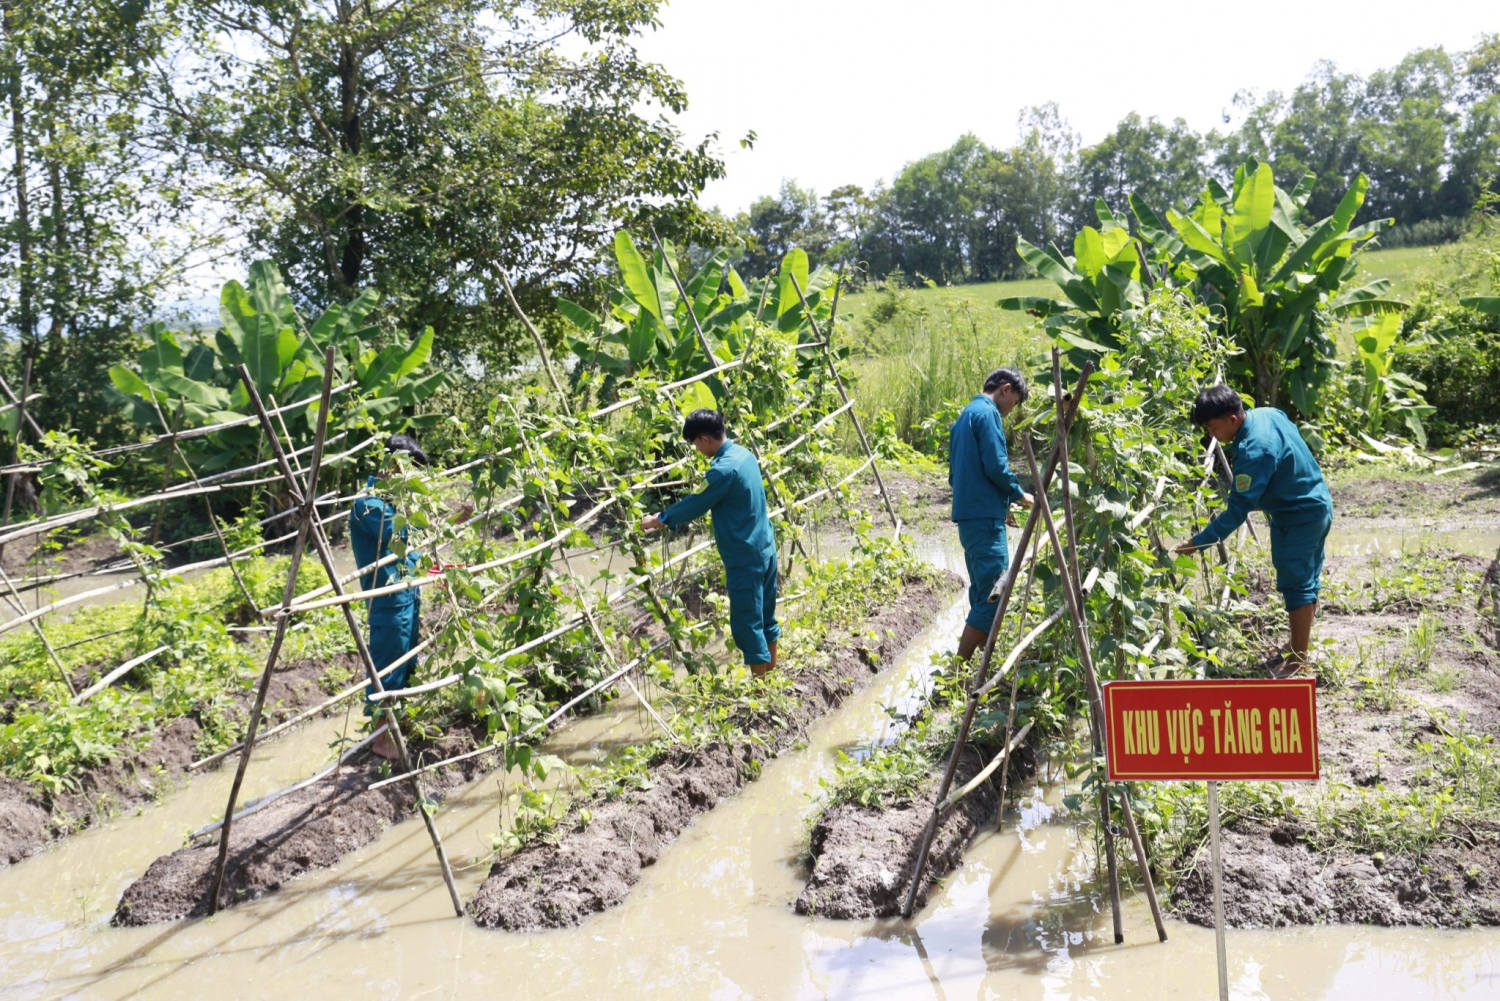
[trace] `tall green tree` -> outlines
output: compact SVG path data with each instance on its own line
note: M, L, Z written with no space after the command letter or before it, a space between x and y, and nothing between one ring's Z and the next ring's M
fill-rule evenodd
M191 6L196 19L173 60L158 60L155 105L170 121L160 140L195 156L233 205L245 241L258 254L280 261L294 294L319 306L369 287L379 292L395 329L434 326L440 350L502 362L513 360L523 342L497 289L503 271L531 303L587 281L604 268L599 255L616 229L655 223L668 232L691 232L708 218L694 204L702 185L723 172L706 139L691 147L657 110L682 111L687 99L680 83L636 51L636 35L656 27L660 0L211 0Z
M1114 131L1102 141L1079 151L1075 203L1069 216L1080 227L1093 217L1093 206L1099 198L1111 205L1123 205L1133 191L1157 206L1186 206L1201 188L1205 175L1203 162L1206 150L1203 139L1180 118L1168 123L1132 112L1119 122Z
M135 349L134 328L177 283L186 264L215 242L213 235L187 224L196 207L184 193L182 163L142 144L141 67L169 30L174 6L51 0L8 0L4 5L0 66L5 108L0 120L0 148L6 151L0 188L0 370L18 393L25 356L33 360L33 388L44 396L29 408L42 427L74 430L94 438L124 432L116 408L104 398L105 370Z

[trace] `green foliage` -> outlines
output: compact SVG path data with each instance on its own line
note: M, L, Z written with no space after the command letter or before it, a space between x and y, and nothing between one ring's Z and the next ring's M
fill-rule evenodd
M809 327L790 276L794 275L817 319L828 320L827 292L835 277L826 267L809 273L806 252L794 248L783 259L780 280L765 278L748 287L728 262L728 251L716 251L693 275L685 276L673 245L664 242L647 261L626 231L616 235L614 246L621 282L608 290L609 308L602 317L567 299L559 301L559 311L579 332L568 341L583 370L597 366L607 377L606 390L618 379L645 372L673 381L737 359L762 336L784 341ZM683 402L683 411L724 398L723 380L710 379L711 397L690 386ZM697 332L700 325L711 351L707 354ZM672 273L681 278L686 297L680 294ZM809 366L818 359L809 355Z
M325 350L337 348L335 381L355 381L357 406L339 408L349 426L373 420L392 427L407 422L399 413L431 395L442 384L444 373L419 374L432 353L434 333L429 326L409 345L397 343L379 349L366 343L379 337L379 329L366 322L380 297L366 290L346 305L332 305L309 326L299 315L275 265L264 261L251 265L247 286L230 280L219 297L222 326L212 336L191 337L154 322L144 331L148 345L139 357L138 372L119 365L110 368L110 378L129 405L133 419L153 432L208 427L254 414L249 393L237 371L244 364L263 400L285 406L317 399L323 382ZM263 437L259 425L251 424L188 440L185 444L203 474L233 467L252 454ZM308 439L318 420L315 404L286 415L286 424Z
M1251 389L1259 405L1290 405L1304 414L1313 413L1333 372L1336 351L1332 322L1335 317L1380 315L1403 307L1385 296L1390 283L1378 281L1355 289L1344 286L1358 272L1351 252L1390 223L1388 219L1353 227L1369 185L1363 175L1355 180L1332 215L1307 230L1297 221L1313 182L1305 177L1290 193L1276 184L1270 165L1249 159L1236 170L1232 190L1211 182L1188 213L1167 209L1165 223L1143 199L1133 196L1130 202L1141 244L1150 248L1150 261L1141 261L1136 240L1102 201L1097 208L1102 230L1084 227L1075 240L1075 256L1022 244L1019 252L1039 273L1061 287L1067 301L1022 297L1001 301L1002 308L1028 311L1040 317L1059 342L1074 350L1074 361L1118 347L1116 330L1143 301L1142 280L1181 286L1206 305L1239 351L1228 358L1228 370Z

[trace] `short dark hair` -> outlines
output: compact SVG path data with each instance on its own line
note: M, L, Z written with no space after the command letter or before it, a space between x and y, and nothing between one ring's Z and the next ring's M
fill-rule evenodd
M725 438L726 428L722 414L718 410L698 409L689 414L684 421L683 430L683 439L690 443L704 434L716 439Z
M424 468L431 464L428 456L414 437L404 434L390 435L386 442L385 449L387 453L407 453L416 464Z
M1243 400L1236 391L1224 384L1219 384L1205 389L1198 394L1193 407L1191 419L1196 426L1203 427L1211 420L1244 413Z
M1002 367L994 370L986 378L983 389L984 393L990 393L1007 384L1013 387L1022 402L1026 400L1029 394L1028 386L1024 377L1014 368Z

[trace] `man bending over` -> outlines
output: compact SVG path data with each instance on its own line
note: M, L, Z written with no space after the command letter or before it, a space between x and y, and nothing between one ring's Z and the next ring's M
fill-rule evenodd
M1259 407L1246 410L1238 393L1223 384L1203 390L1196 399L1191 420L1223 445L1232 446L1233 482L1226 509L1188 542L1176 547L1177 554L1190 554L1228 538L1256 508L1264 511L1270 524L1272 562L1289 617L1290 645L1283 650L1284 659L1271 673L1280 678L1304 671L1320 587L1325 544L1333 517L1331 497L1318 464L1294 424L1276 407Z
M663 527L677 529L711 511L716 545L726 570L732 636L752 673L759 678L775 668L780 628L775 616L778 587L777 551L758 463L751 451L727 439L723 416L716 410L699 409L689 414L684 423L683 437L711 461L705 489L640 522L646 533Z

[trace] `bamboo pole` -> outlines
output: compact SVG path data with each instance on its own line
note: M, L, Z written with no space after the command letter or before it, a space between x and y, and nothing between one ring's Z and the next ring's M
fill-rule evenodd
M1006 763L1010 755L1023 740L1032 728L1034 721L1028 720L1015 736L1006 742L990 763L961 787L951 792L942 803L940 809L948 809L984 783L996 770Z
M169 437L174 437L179 441L203 437L226 430L248 425L256 422L256 417L244 417L222 423L184 430L173 436L163 435L127 445L117 446L93 451L87 454L92 457L105 457L137 451L154 447ZM281 408L282 412L291 412L308 406L315 402L314 397L300 402L291 404ZM333 396L356 386L352 381L333 388ZM9 473L12 467L0 467L0 474Z
M803 307L805 315L815 336L822 340L822 350L829 369L841 398L848 404L850 399L831 350L831 333L826 339L819 329L796 275L788 275ZM898 536L900 531L900 521L895 512L878 466L875 462L875 455L856 411L850 410L851 418L863 449L874 467L877 484L886 509Z
M36 618L32 618L28 621L57 669L59 677L71 696L76 694L76 689L59 656ZM8 575L0 565L0 580L6 588L5 601L18 615L23 617L27 614L19 593Z
M247 726L239 761L225 810L208 907L210 917L217 913L226 866L236 804L252 752L272 673L279 657L290 620L284 615L275 622L277 627L257 689L257 693ZM303 516L294 546L283 595L283 608L289 607L295 597L296 579L313 525L315 512L313 505L322 455L322 443L325 437L333 368L330 363L325 369L325 378L306 493L302 500ZM263 407L256 406L265 433L273 433ZM258 396L254 395L252 379L252 401L259 404Z
M953 748L919 847L912 874L912 880L903 906L902 917L909 920L913 914L927 858L941 815L941 805L953 783L957 768L979 701L975 693L986 681L999 633L1021 566L1021 560L1013 561L1001 579L1001 587L991 628L987 637L980 666L969 681L969 695ZM1034 481L1035 496L1044 497L1059 458L1060 441L1055 448L1040 479ZM1017 545L1017 551L1024 552L1030 543L1040 517L1040 504L1034 504ZM1080 404L1093 370L1092 363L1086 363L1069 404L1069 421Z
M34 419L23 407L22 413L18 415L18 425L23 421L32 428L33 433L40 442L43 436L42 430ZM4 378L0 376L0 391L10 402L10 406L19 407L21 403L20 399L13 391ZM42 398L41 393L27 395L27 402Z
M28 352L25 360L21 401L18 405L20 411L14 438L13 457L13 465L19 468L22 435L25 425L26 409L25 400L29 396L33 365L32 353ZM8 478L3 506L3 513L0 513L0 525L9 525L17 482L21 474L13 471ZM3 558L5 537L0 537L0 558Z
M549 380L566 414L571 417L572 413L568 398L561 385L554 370L542 336L519 304L505 270L497 265L493 265L494 269L500 280L511 306L532 337Z
M329 579L335 583L335 592L343 597L343 586L337 583L339 572L330 546L312 508L321 451L314 451L305 489L300 488L249 370L242 363L239 373L289 487L302 503L311 538ZM418 777L414 772L405 739L392 708L386 707L385 720L396 747L403 776L412 782L417 812L422 818L434 846L441 872L457 916L462 917L463 908L444 849L441 836L431 815L424 805L424 796ZM377 695L385 690L365 638L349 602L340 606L346 624L354 640L371 686ZM326 389L318 417L318 439L326 433L328 398ZM334 365L334 348L329 347L325 360L326 380L330 381ZM247 735L245 755L253 748L253 737ZM278 624L289 621L285 606L278 620ZM295 571L290 576L289 589L295 589ZM277 635L284 635L284 627Z
M1069 596L1069 613L1084 669L1095 757L1102 756L1104 750L1102 740L1103 704L1087 633L1082 604L1083 587L1075 581L1064 586L1065 596ZM1141 875L1160 941L1167 941L1167 936L1143 844L1138 840L1138 831L1132 841ZM1106 784L1101 781L1102 822L1107 852L1114 846ZM1044 495L1038 494L1037 502L1055 547L1057 543L1056 527ZM1129 831L1136 827L1127 795L1122 797L1121 808ZM1114 884L1111 888L1112 908L1118 901L1118 871L1116 863L1110 867ZM1024 441L1030 468L1037 469L1034 454L1028 439ZM1116 923L1116 945L1123 941L1122 927ZM1065 581L1071 571L1064 566Z
M160 654L168 650L168 646L164 645L129 660L112 670L93 685L73 696L70 700L71 704L80 704L106 688L135 668L151 660Z
M261 797L239 810L232 818L237 821L258 812L286 796L315 784L330 775L359 752L375 741L388 728L382 723L378 728L346 750L330 765L311 776L292 785ZM204 826L187 835L187 841L193 841L223 827L225 821L219 820Z

